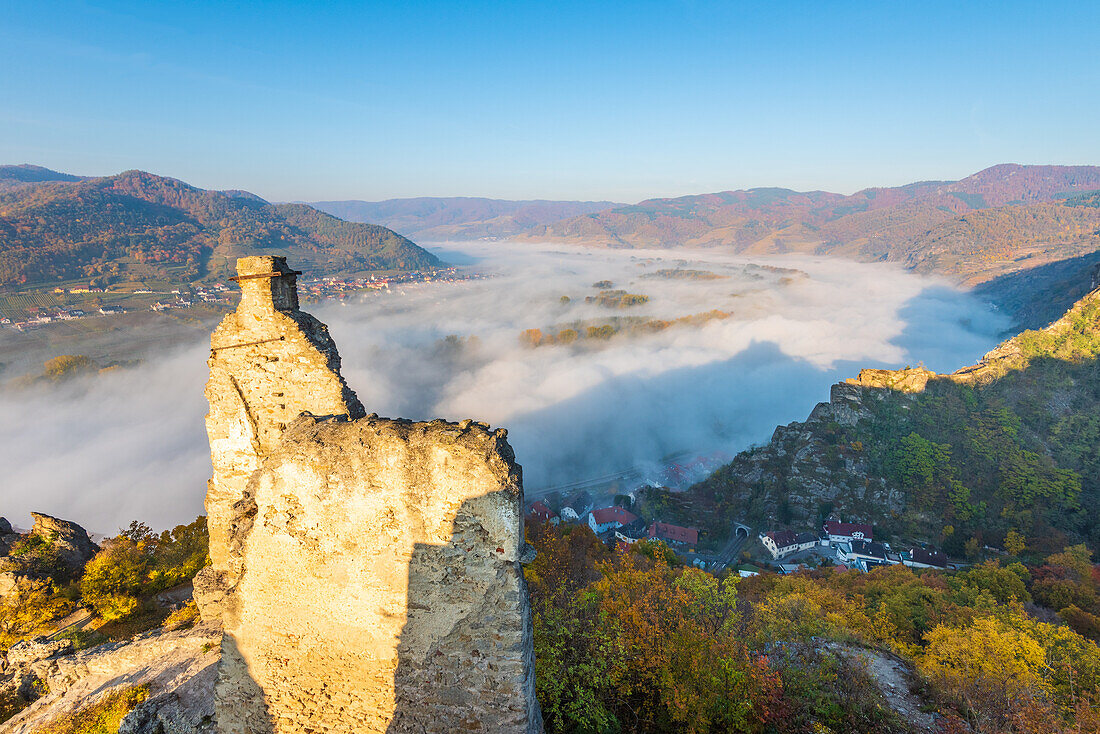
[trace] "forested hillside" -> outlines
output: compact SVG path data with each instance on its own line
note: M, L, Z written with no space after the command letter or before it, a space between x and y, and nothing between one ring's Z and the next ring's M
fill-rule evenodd
M800 192L775 187L644 201L529 229L524 239L626 247L722 247L755 254L801 252L839 255L858 259L899 261L918 271L948 275L972 284L1007 273L1096 251L1100 246L1100 216L1095 208L1095 192L1100 189L1100 167L998 165L958 181L921 182L899 187L865 189L849 196L818 191Z
M539 553L526 570L533 612L538 696L549 732L606 734L756 732L763 734L1042 733L1098 732L1100 692L1100 617L1095 617L1099 576L1084 545L1053 553L1027 568L1015 557L984 562L959 572L916 571L899 564L864 573L832 567L792 575L718 576L681 564L667 546L645 540L627 549L609 549L584 526L528 525L528 537Z
M0 190L7 188L30 184L46 182L72 182L79 181L82 177L59 172L40 166L25 164L19 165L0 165Z
M248 193L199 190L180 181L134 170L114 176L73 181L37 183L0 190L0 286L47 284L77 278L95 278L105 283L130 276L157 277L182 283L225 272L234 258L246 254L266 253L287 255L321 273L342 270L422 269L440 265L439 260L407 239L381 226L346 222L303 205L272 205Z
M312 202L315 208L350 221L377 223L423 241L469 240L487 238L494 239L512 236L533 227L614 207L620 205L609 201L506 200L472 197L418 197L371 202L354 200Z
M731 519L745 519L769 525L814 528L830 513L873 522L877 537L933 542L957 557L971 556L984 545L1002 547L1012 533L1033 553L1048 553L1077 542L1100 543L1100 336L1100 291L1093 291L1048 329L1024 332L987 355L980 364L947 376L914 367L900 371L864 370L857 379L835 386L831 402L819 405L805 422L778 428L769 444L744 452L689 493L689 498L669 501L682 507L692 504L695 517L711 517L713 532L722 534Z

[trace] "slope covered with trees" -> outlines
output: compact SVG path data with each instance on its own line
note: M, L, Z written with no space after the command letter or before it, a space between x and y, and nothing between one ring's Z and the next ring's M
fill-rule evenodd
M273 205L245 192L218 192L199 189L174 179L133 171L109 177L35 184L0 190L0 286L47 284L75 278L99 278L105 282L126 276L128 270L185 283L210 274L223 275L238 255L265 253L287 255L317 271L419 269L441 265L438 259L405 238L381 226L346 222L303 205Z
M723 534L733 518L802 528L817 527L825 516L835 513L875 523L876 537L935 542L957 557L971 556L984 545L1003 547L1011 533L1035 554L1049 553L1076 542L1100 543L1100 357L1100 291L1092 292L1047 329L1024 332L987 355L980 364L943 377L917 367L900 371L864 370L857 379L835 386L831 403L818 405L806 422L778 428L769 444L745 451L682 498L669 497L670 509L709 519L715 534Z
M773 734L946 732L1096 732L1100 726L1100 654L1095 617L1065 602L1071 598L1095 605L1098 575L1084 546L1067 548L1029 568L1014 559L986 562L958 572L916 571L900 564L863 573L829 567L794 575L718 576L681 564L664 545L645 540L627 549L609 549L584 526L564 527L528 525L528 537L539 553L526 570L534 617L537 689L548 732L652 733L767 732Z

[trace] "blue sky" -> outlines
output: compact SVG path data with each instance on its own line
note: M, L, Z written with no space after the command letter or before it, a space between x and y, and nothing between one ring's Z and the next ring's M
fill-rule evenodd
M839 191L937 178L954 179L999 162L1100 164L1100 2L979 2L579 2L61 2L0 0L0 162L28 162L89 176L140 168L209 188L245 188L271 199L372 199L424 195L609 199L621 201L767 185Z

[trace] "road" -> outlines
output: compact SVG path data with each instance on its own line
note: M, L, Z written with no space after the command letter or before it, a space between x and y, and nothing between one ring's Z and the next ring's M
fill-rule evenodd
M744 535L738 534L738 529L746 527L740 523L734 523L731 529L731 535L725 546L715 556L715 570L730 565L736 562L738 555L751 533L751 529L747 529Z

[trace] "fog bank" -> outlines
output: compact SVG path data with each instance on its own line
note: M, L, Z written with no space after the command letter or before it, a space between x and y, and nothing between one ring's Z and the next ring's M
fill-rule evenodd
M412 286L306 307L328 324L343 356L343 372L369 412L412 418L472 418L507 428L530 491L635 467L656 467L662 457L681 452L735 451L768 439L776 424L803 419L816 402L827 399L829 385L865 367L916 364L946 372L971 363L994 345L1008 322L972 296L888 265L809 258L735 258L713 253L614 251L462 244L462 259L487 279ZM0 482L0 514L25 526L31 510L42 510L108 533L136 518L162 528L199 515L210 469L203 423L207 344L197 342L126 372L109 373L44 392L0 393L0 455L6 474ZM519 334L534 327L545 334L611 322L624 331L608 340L582 339L568 345L523 346ZM650 297L645 304L617 309L585 301L605 279L617 289ZM692 326L674 325L656 332L625 334L632 322L673 319L715 310L729 315ZM450 249L438 254L455 262L461 258Z

